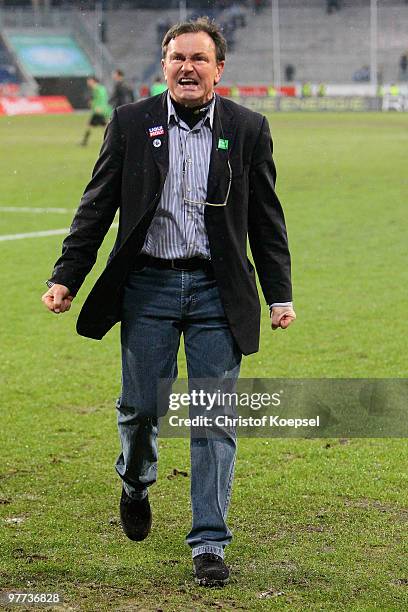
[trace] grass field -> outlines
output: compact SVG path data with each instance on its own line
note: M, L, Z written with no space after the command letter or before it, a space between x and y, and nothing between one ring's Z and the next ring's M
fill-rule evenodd
M97 264L68 314L57 318L45 312L39 299L59 251L62 235L3 241L1 236L66 228L89 176L102 136L96 133L89 149L77 147L86 118L71 116L0 118L2 153L0 164L1 352L0 589L62 593L66 610L339 610L406 610L408 606L408 481L406 440L394 439L240 440L230 521L235 538L226 556L233 570L231 583L223 590L201 590L192 582L190 553L183 540L190 526L189 478L172 475L172 468L189 471L188 443L184 440L162 439L158 483L151 491L154 522L152 535L142 544L131 543L122 533L116 515L121 485L112 468L118 452L114 404L120 385L118 328L99 343L75 335L75 320L88 289L101 270L115 235L109 232ZM270 117L278 169L278 191L285 208L292 253L295 303L299 321L287 331L270 332L265 305L260 353L243 359L242 377L346 377L401 378L407 376L407 286L408 116L399 114L280 114ZM14 212L4 207L63 208L68 212ZM180 377L185 374L185 359L180 353Z

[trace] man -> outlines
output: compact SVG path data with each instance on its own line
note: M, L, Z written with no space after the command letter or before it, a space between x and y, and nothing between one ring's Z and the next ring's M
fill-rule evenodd
M124 79L124 74L122 70L116 69L113 73L113 79L115 83L111 98L109 99L109 103L113 109L125 104L130 103L134 101L134 97L133 93L131 89Z
M87 78L87 83L92 95L90 104L91 108L91 116L89 120L88 127L81 142L81 146L86 146L88 143L92 128L101 126L105 127L109 118L112 108L109 106L107 90L99 81L95 76Z
M310 98L312 95L312 87L310 83L308 82L306 82L302 84L301 93L302 98Z
M327 0L327 13L330 14L334 12L338 12L340 9L340 7L339 0Z
M122 526L128 538L138 541L146 538L152 525L147 489L157 478L157 391L159 379L172 382L177 376L177 358L180 336L183 332L189 379L230 380L232 387L237 379L242 355L258 351L260 308L253 267L246 254L247 235L264 295L271 308L272 329L285 328L296 318L291 303L290 262L283 212L274 190L275 173L269 127L266 118L214 94L214 87L220 80L225 64L225 41L217 26L205 18L173 26L164 37L162 65L169 92L116 110L113 114L91 181L85 191L43 301L52 312L65 312L95 261L97 251L119 207L120 213L118 236L106 268L86 300L76 325L79 334L100 339L120 318L121 322L122 367L122 392L117 404L122 450L115 467L123 482L120 508ZM192 550L195 581L204 586L224 585L230 574L224 562L224 549L233 538L226 521L232 485L236 443L234 431L223 438L191 437L191 470L192 528L186 540Z
M150 90L150 94L151 96L155 96L167 90L167 84L163 82L161 77L157 76L154 81L151 85Z

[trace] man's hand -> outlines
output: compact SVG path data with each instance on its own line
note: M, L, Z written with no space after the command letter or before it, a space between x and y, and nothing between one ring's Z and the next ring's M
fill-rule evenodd
M41 297L42 301L48 310L57 314L65 312L70 309L72 300L74 299L69 290L66 286L59 284L55 284Z
M271 317L271 324L273 331L279 328L285 329L296 319L296 315L292 307L279 307L277 306L272 308Z

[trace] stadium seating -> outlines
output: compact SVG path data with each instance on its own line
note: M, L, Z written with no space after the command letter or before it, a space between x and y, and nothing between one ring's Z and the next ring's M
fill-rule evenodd
M124 10L122 11L110 11L106 13L107 29L107 45L118 66L124 70L127 78L133 82L138 83L142 82L147 69L154 61L157 66L156 72L161 73L159 47L156 28L159 18L164 14L160 11L142 10L134 11ZM167 10L165 16L171 23L179 20L179 10Z
M282 74L285 65L292 64L296 69L295 80L332 83L351 82L353 73L363 65L370 63L369 7L366 0L343 0L341 10L337 13L328 15L324 9L324 0L312 0L306 3L299 0L280 0L280 39ZM110 11L105 15L108 26L108 46L114 58L132 80L138 82L142 80L147 66L156 59L159 72L158 45L155 26L158 18L157 11L140 10L136 11ZM272 18L270 8L265 8L260 13L248 12L247 27L237 32L235 45L229 56L224 78L224 83L267 83L273 81L272 40ZM398 79L398 58L408 48L408 5L404 3L396 5L395 0L384 0L378 10L378 66L385 83ZM165 13L169 21L178 21L179 12L170 10Z
M0 35L0 84L17 84L21 82L21 80L18 68L15 64L13 59L7 48L4 44Z
M285 65L292 64L296 69L295 80L332 83L351 82L353 73L363 65L370 63L370 15L367 1L362 7L350 2L337 13L329 15L322 9L322 2L317 6L304 7L300 1L282 0L279 13L280 21L280 45L282 73ZM269 9L257 15L252 15L248 30L252 34L237 42L236 48L230 59L224 78L234 82L263 82L273 80L272 41L272 17ZM404 4L384 7L382 2L378 12L378 67L384 82L396 80L398 76L398 62L400 55L408 48L408 5Z
M370 64L370 13L368 0L341 0L341 10L332 14L327 14L325 0L279 0L281 70L283 83L285 66L291 64L295 69L294 80L298 82L351 83L353 74L362 66ZM163 11L122 9L104 11L107 45L113 60L103 72L108 85L112 64L121 67L132 84L137 85L150 80L160 71L160 57L157 27L159 19L164 17L170 22L178 22L180 15L177 9ZM247 10L246 27L236 31L234 48L230 50L223 83L269 84L273 82L272 12L270 7L265 7L258 12ZM382 0L378 4L378 66L383 82L388 83L398 79L398 65L400 57L408 49L408 4L403 0ZM81 22L88 23L88 31L98 34L97 19L95 12L80 11ZM29 24L29 15L25 10L20 17L20 26ZM54 9L48 15L57 24L62 20L58 18L58 10ZM7 23L7 11L2 11L3 26L11 29L13 25Z

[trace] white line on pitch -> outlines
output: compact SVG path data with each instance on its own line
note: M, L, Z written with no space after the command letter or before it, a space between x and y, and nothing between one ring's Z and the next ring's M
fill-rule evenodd
M17 207L11 206L0 206L0 212L21 213L30 213L39 214L48 213L65 214L74 212L75 209L62 208L46 207L40 208L42 207L29 207L15 206Z
M63 235L68 234L69 230L68 228L62 228L64 229L47 230L27 233L23 233L6 235L0 235L0 242L5 241L10 241L29 238L43 237L57 235ZM114 229L118 227L118 223L113 223L109 229Z
M35 232L14 234L6 235L0 235L0 241L9 241L37 237L42 237L47 236L67 234L69 230L65 227L64 229L60 229L40 231Z

